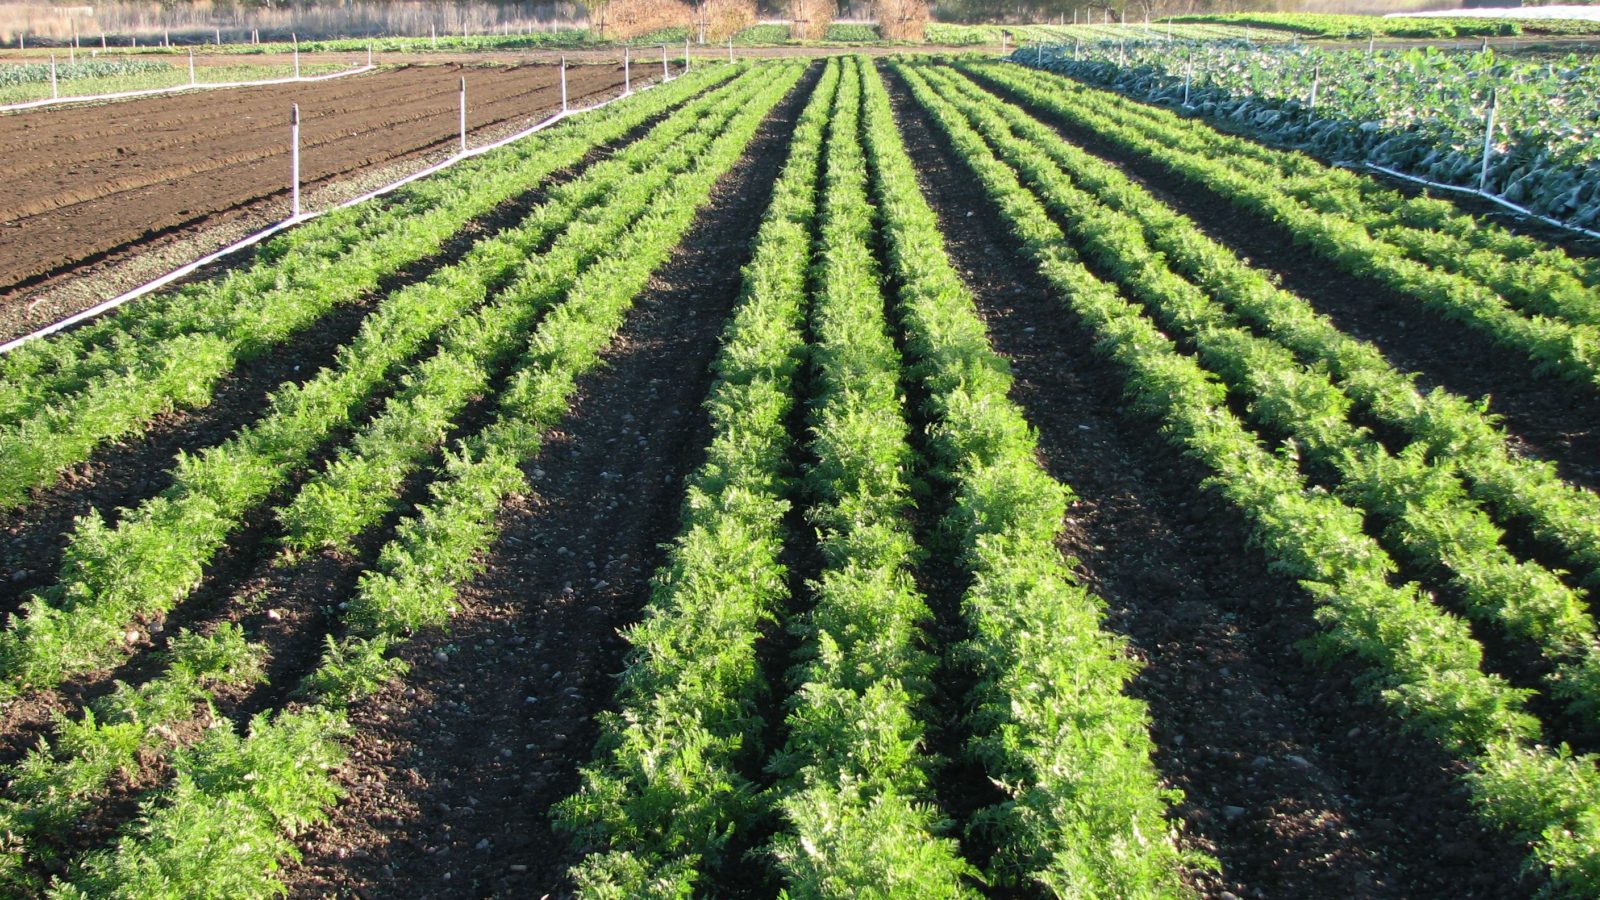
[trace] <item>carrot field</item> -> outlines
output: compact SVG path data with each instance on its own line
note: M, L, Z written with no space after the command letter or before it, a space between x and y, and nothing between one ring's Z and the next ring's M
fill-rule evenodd
M596 897L1585 897L1600 891L1600 650L1591 596L1600 579L1600 247L1577 232L1257 139L1184 105L1150 103L1103 72L1079 81L1060 47L1001 60L977 55L710 60L398 190L298 225L163 290L0 355L0 895L64 897L581 896Z

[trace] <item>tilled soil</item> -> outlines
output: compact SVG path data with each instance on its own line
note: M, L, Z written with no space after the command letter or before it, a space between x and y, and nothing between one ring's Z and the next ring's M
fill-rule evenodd
M462 608L447 630L419 634L400 655L413 667L406 679L351 710L357 738L341 778L348 794L329 824L302 836L303 864L289 872L290 896L534 896L566 890L566 869L575 862L566 837L553 831L548 811L577 788L577 769L592 756L596 713L610 706L626 646L616 631L636 619L649 594L649 579L676 527L683 480L698 462L709 431L699 405L706 393L720 331L738 293L742 266L812 77L764 123L746 157L724 178L671 261L638 301L600 372L584 379L568 417L526 468L534 490L501 511L502 536L486 560L486 572L462 592Z
M0 116L0 146L10 176L0 189L0 318L9 334L46 324L61 311L32 311L24 294L50 278L131 252L142 252L149 241L220 224L261 204L286 203L289 190L289 106L300 106L302 190L434 151L451 151L459 131L459 79L467 78L469 137L509 123L532 123L561 108L558 68L547 66L411 66L322 82L176 94L102 105L61 107ZM568 69L569 103L587 103L619 91L624 80L620 67L601 65Z
M1481 332L1446 318L1374 278L1348 273L1295 243L1291 232L1281 225L1238 208L1219 192L1183 179L1150 160L1122 152L1104 138L1027 104L1022 98L995 86L985 85L1049 125L1078 146L1111 163L1167 205L1192 219L1203 232L1252 264L1276 276L1283 287L1306 300L1348 334L1372 342L1398 370L1418 373L1418 386L1425 390L1438 386L1471 398L1484 398L1523 453L1555 462L1564 479L1591 488L1600 487L1600 397L1590 387L1552 377L1532 377L1533 364L1521 352L1497 344Z
M1318 669L1301 659L1295 644L1318 633L1309 599L1293 584L1270 573L1260 555L1247 549L1247 525L1237 513L1197 486L1205 474L1170 448L1151 421L1127 416L1120 373L1095 355L1089 333L1040 280L975 180L927 123L897 78L888 78L897 116L955 262L974 292L998 350L1009 358L1016 378L1014 396L1038 431L1047 469L1077 493L1064 552L1078 558L1085 583L1108 604L1108 627L1127 636L1144 667L1132 690L1149 704L1160 772L1187 796L1177 808L1185 844L1220 860L1222 873L1192 872L1191 882L1209 897L1526 896L1536 886L1519 879L1521 857L1506 839L1478 827L1458 778L1460 767L1426 744L1402 734L1384 712L1355 700L1348 669Z

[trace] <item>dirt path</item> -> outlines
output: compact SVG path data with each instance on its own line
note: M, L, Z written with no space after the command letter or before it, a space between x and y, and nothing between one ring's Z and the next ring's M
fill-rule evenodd
M1247 527L1238 515L1196 487L1204 473L1170 449L1151 422L1128 416L1119 373L1095 354L1088 334L1043 284L968 171L954 160L895 78L889 79L898 119L955 261L976 296L998 350L1010 359L1016 379L1015 396L1039 433L1048 470L1078 493L1065 552L1078 557L1088 585L1108 603L1108 626L1128 636L1146 665L1133 690L1150 704L1160 770L1188 798L1178 809L1189 845L1215 855L1224 865L1222 875L1196 874L1194 884L1208 896L1265 897L1359 896L1368 897L1521 896L1516 877L1522 859L1503 840L1478 828L1449 761L1426 745L1399 734L1383 712L1352 702L1348 671L1327 672L1304 663L1294 644L1316 633L1308 599L1294 585L1268 572L1260 555L1246 549Z
M469 142L483 143L488 134L532 123L561 108L558 69L548 66L445 66L402 68L324 82L171 95L103 105L54 108L0 116L0 153L6 157L8 177L0 190L0 320L29 319L22 294L55 277L121 255L148 252L152 240L221 224L250 208L275 205L273 219L286 215L290 165L288 117L290 103L298 103L302 117L301 156L303 191L435 151L442 157L457 141L460 77L467 78ZM582 66L568 70L569 101L588 102L620 91L624 75L613 66Z
M566 837L552 832L548 809L577 787L577 768L592 758L596 712L610 706L625 647L616 631L637 618L662 555L659 546L676 532L683 480L697 463L709 433L700 405L710 384L709 364L738 291L741 267L814 74L765 121L745 159L723 180L667 267L654 278L606 356L606 369L584 380L568 417L528 469L535 492L502 510L503 535L487 558L487 571L462 594L464 607L447 631L422 634L401 654L413 668L406 680L351 710L359 738L342 778L349 793L329 826L311 831L301 842L305 863L289 873L290 896L537 896L562 890L573 858Z

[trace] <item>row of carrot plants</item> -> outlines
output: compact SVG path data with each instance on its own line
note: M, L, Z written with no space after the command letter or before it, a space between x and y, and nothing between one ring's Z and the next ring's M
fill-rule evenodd
M225 629L209 639L184 634L175 643L179 650L165 672L136 690L123 689L80 721L63 721L54 748L42 747L28 756L13 777L7 807L13 811L11 833L15 836L55 831L92 803L115 771L134 767L135 757L165 747L174 728L194 716L210 684L237 683L255 670L248 663L259 658L265 649L233 638L235 633ZM777 70L740 80L707 111L692 103L683 114L696 117L696 128L673 149L648 136L622 156L584 175L615 181L602 169L614 167L635 175L629 187L570 227L535 264L529 263L527 283L535 292L513 284L493 305L454 326L437 355L417 371L428 372L436 360L468 356L474 346L505 350L526 342L529 319L557 300L572 283L577 269L609 246L638 217L654 193L671 178L675 178L707 149L706 132L720 131L736 111L746 107L746 118L762 111L755 99ZM449 385L418 378L407 390L433 391L447 397ZM471 361L462 359L443 370L459 373ZM437 405L423 392L416 400L429 407ZM572 245L583 245L581 260Z
M511 355L531 320L559 298L571 281L592 258L606 249L645 207L653 192L702 154L726 121L750 100L743 90L721 91L686 107L694 128L686 134L654 133L552 193L555 197L600 195L606 201L581 212L524 278L503 293L496 304L450 328L435 355L406 376L399 391L324 470L304 486L294 500L279 511L289 546L305 551L324 546L347 549L352 539L391 510L404 480L434 451L469 400L482 394Z
M1125 100L1104 107L1105 114L1118 113L1120 122L1182 136L1180 141L1169 143L1168 153L1226 160L1236 174L1279 186L1288 195L1314 209L1349 221L1422 263L1465 275L1491 288L1526 310L1592 324L1600 320L1600 303L1591 290L1600 280L1600 271L1591 261L1573 257L1536 239L1514 233L1464 212L1447 201L1420 196L1407 197L1373 179L1322 163L1301 152L1277 149L1217 130L1199 119L1181 117L1160 108ZM1063 99L1087 89L1068 81L1070 88L1059 92ZM989 74L1002 74L1000 69L990 67Z
M872 65L832 63L804 119L747 272L744 300L727 332L711 401L715 437L686 504L684 525L643 622L628 632L634 648L621 686L621 712L603 716L599 760L585 770L583 788L559 807L558 818L592 854L575 871L584 896L677 896L706 890L760 843L791 897L875 891L967 896L976 882L1045 888L1063 896L1183 895L1180 866L1212 862L1179 854L1169 840L1143 705L1121 693L1133 669L1122 642L1099 629L1099 604L1073 581L1056 546L1070 494L1037 465L1034 437L1007 395L1010 379L944 250ZM932 796L933 761L923 747L929 680L938 669L919 632L930 614L910 576L921 552L908 522L908 480L930 470L953 489L944 525L959 538L962 571L972 579L961 608L972 635L955 653L979 672L965 715L949 727L971 736L968 751L1009 796L963 825L1000 848L985 871L965 860ZM782 622L799 638L781 747L767 747L771 688L762 675L760 646ZM785 512L796 501L816 528L822 568L801 609L784 566ZM912 451L902 377L916 378L927 393L931 460ZM807 453L799 453L788 430L801 356L813 359ZM803 331L807 264L812 257L811 344ZM880 280L898 286L887 317ZM798 456L804 488L785 476ZM904 336L908 360L894 346L896 325Z
M850 59L835 100L827 139L811 318L813 381L807 408L812 463L805 473L809 522L815 529L822 570L809 591L810 609L791 618L789 629L801 642L791 669L785 744L768 763L777 779L773 800L785 824L770 846L792 896L823 897L880 889L909 896L950 897L969 894L962 880L972 869L945 830L933 798L925 733L934 664L924 629L932 617L912 574L919 552L911 522L910 483L916 463L900 383L902 360L888 329L872 242L874 229L860 134L860 59Z
M228 896L268 896L279 889L273 876L277 861L292 851L288 835L324 814L337 795L327 768L341 757L342 705L380 686L403 667L384 656L415 629L447 620L456 588L476 571L477 560L496 534L495 515L506 495L526 487L520 464L538 452L539 438L565 411L577 378L595 366L635 296L678 241L715 183L737 160L763 118L793 85L803 67L790 63L767 67L765 76L739 82L746 101L713 142L700 148L692 167L651 192L647 179L618 186L619 193L651 196L643 215L569 285L565 301L543 319L516 363L493 422L461 440L437 473L427 503L400 524L395 538L380 551L378 567L364 575L346 613L346 635L330 639L323 663L301 686L307 705L256 720L243 739L229 729L173 756L176 787L144 801L140 818L114 847L86 855L57 889L64 895L97 896L114 886L189 896L226 884ZM637 207L636 196L617 199L620 211Z
M389 295L363 323L357 337L338 352L335 364L303 384L285 386L273 394L262 417L218 446L180 458L169 489L125 514L113 529L95 511L80 520L64 554L59 582L26 604L25 611L0 638L0 670L12 688L53 686L65 677L111 662L127 652L126 630L135 617L161 616L199 583L204 566L244 522L247 515L304 468L313 453L357 417L373 395L386 387L399 367L440 336L453 321L508 288L512 293L506 302L515 307L516 295L538 284L547 259L540 255L535 271L525 266L525 258L567 229L580 209L574 198L590 201L589 181L567 194L557 193L518 225L474 246L461 261ZM705 110L697 103L679 114L692 126ZM610 171L593 180L608 186L623 173ZM663 150L680 135L674 130L654 146Z
M1505 434L1476 402L1438 389L1422 394L1412 378L1394 369L1375 346L1345 334L1304 301L1251 274L1238 260L1207 242L1190 239L1194 231L1158 205L1144 211L1146 238L1189 278L1229 304L1233 312L1296 353L1305 362L1326 367L1333 379L1371 416L1426 446L1431 460L1457 467L1474 497L1490 505L1503 520L1526 522L1539 539L1556 550L1593 586L1600 583L1600 498L1563 482L1552 464L1522 456L1510 448ZM1170 147L1184 143L1183 131L1137 131L1123 118L1112 117L1127 101L1104 92L1088 92L1065 103L1060 79L1012 67L966 67L978 80L1025 99L1030 106L1095 129L1133 152L1175 166L1183 165ZM1189 172L1198 179L1200 168Z
M1276 222L1294 232L1297 239L1334 265L1359 276L1374 278L1447 318L1457 320L1494 341L1528 356L1541 372L1556 374L1584 384L1589 390L1600 386L1600 325L1526 312L1490 287L1462 273L1409 258L1403 250L1372 235L1364 225L1323 211L1289 194L1272 181L1263 182L1233 170L1214 158L1202 165L1206 172L1186 175L1212 188L1239 208ZM1109 92L1091 90L1057 77L1072 106L1085 97ZM1091 122L1107 101L1091 101L1094 109L1081 117Z
M786 161L757 234L735 313L725 331L707 404L712 434L705 461L690 480L679 533L658 576L641 622L625 632L632 649L619 691L620 712L602 718L596 761L584 769L582 788L558 808L558 821L580 841L597 849L573 874L585 895L622 897L690 893L707 876L723 869L729 842L753 829L761 809L755 778L762 760L763 706L771 694L756 649L765 632L790 606L788 573L782 559L794 489L791 465L796 443L789 429L805 347L808 265L817 205L817 181L822 140L840 77L840 63L830 61L797 123Z
M1294 438L1304 459L1339 478L1339 495L1388 524L1388 543L1427 569L1444 571L1471 615L1533 645L1552 663L1551 688L1580 716L1593 722L1600 707L1600 646L1583 594L1566 586L1555 571L1517 558L1503 546L1505 535L1473 502L1451 467L1427 462L1423 447L1392 454L1366 430L1351 421L1352 402L1325 374L1301 366L1285 347L1250 333L1199 287L1175 273L1150 245L1145 233L1162 230L1183 241L1210 243L1190 221L1173 215L1150 216L1162 204L1107 165L1058 139L1047 127L954 74L938 70L928 74L1007 163L1013 166L1099 270L1117 273L1114 280L1199 352L1206 365L1223 377L1231 391L1250 401L1250 416L1265 427ZM1269 283L1264 273L1248 269L1235 258L1230 265L1259 287ZM1212 243L1207 249L1219 256L1227 253Z
M1255 539L1276 566L1300 580L1319 604L1318 616L1327 627L1317 651L1352 657L1372 672L1365 686L1409 726L1431 736L1472 766L1466 778L1482 816L1526 841L1559 890L1590 895L1599 885L1600 777L1592 760L1538 744L1538 722L1524 710L1525 693L1480 670L1482 650L1462 622L1437 610L1415 584L1393 585L1396 564L1363 529L1361 513L1329 494L1309 488L1293 460L1271 453L1229 410L1225 389L1117 291L1087 270L1041 202L994 153L961 112L934 90L918 66L896 65L918 101L978 178L1043 276L1097 337L1099 350L1123 369L1134 403L1162 421L1166 435L1214 471L1210 483L1252 521Z
M535 187L551 173L578 163L595 146L614 140L708 86L731 76L738 67L715 66L619 105L614 115L585 117L498 153L468 163L435 184L428 180L408 189L392 203L331 214L268 244L257 263L245 270L134 304L98 324L24 346L8 355L0 372L7 387L0 402L0 450L11 463L0 474L0 508L24 503L30 490L52 484L64 469L83 460L104 443L141 430L162 410L208 404L221 378L239 363L266 354L340 305L357 301L402 268L435 253L470 220Z
M968 749L1007 798L977 814L997 835L998 852L986 871L991 885L1044 887L1058 896L1159 896L1182 894L1181 865L1214 866L1200 856L1180 856L1166 837L1165 805L1177 796L1162 791L1151 758L1148 711L1124 691L1135 669L1123 640L1100 628L1101 603L1076 582L1057 549L1072 493L1039 466L1037 440L1010 395L1011 381L1006 363L991 347L975 303L945 254L937 219L924 198L889 107L888 94L875 70L865 69L866 137L874 188L909 361L926 390L930 464L952 488L953 503L944 518L946 531L958 537L959 569L970 580L960 609L971 634L956 653L977 675L967 714Z

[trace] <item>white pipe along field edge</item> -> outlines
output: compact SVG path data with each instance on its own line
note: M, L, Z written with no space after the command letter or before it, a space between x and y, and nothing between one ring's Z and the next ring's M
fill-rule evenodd
M320 211L306 213L286 219L147 283L36 331L0 345L0 356L26 343L45 337L102 314L155 291L225 257L254 245L288 228L336 210L346 208L387 194L424 177L434 174L458 163L513 143L545 129L568 117L598 109L630 95L626 93L589 106L558 112L528 128L494 142L459 153L441 162L365 194ZM656 85L648 84L638 90L646 90Z
M1576 233L1589 238L1600 239L1600 232L1567 223L1526 208L1495 194L1482 190L1437 182L1371 163L1359 162L1341 162L1336 164L1350 169L1374 171L1399 179L1442 190L1457 192L1491 201L1519 215L1536 220L1554 227Z
M188 83L166 88L158 88L108 94L51 98L15 104L0 106L0 112L18 111L66 104L104 101L179 92L313 82L341 78L373 71L378 67L374 65L364 65L344 71L315 76L295 77L257 81L202 83Z

